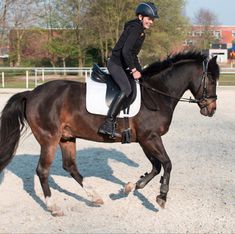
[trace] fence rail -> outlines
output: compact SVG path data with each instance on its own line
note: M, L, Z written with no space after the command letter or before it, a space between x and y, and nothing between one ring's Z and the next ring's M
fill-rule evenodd
M15 84L14 88L20 81L22 87L27 89L35 87L47 81L55 79L63 79L84 80L91 75L92 69L91 67L55 67L57 68L49 67L0 67L0 71L1 79L0 87L4 88L9 86L10 81ZM225 81L219 81L218 85L235 85L235 68L221 68L221 76L230 77ZM102 67L103 70L108 70L104 67Z

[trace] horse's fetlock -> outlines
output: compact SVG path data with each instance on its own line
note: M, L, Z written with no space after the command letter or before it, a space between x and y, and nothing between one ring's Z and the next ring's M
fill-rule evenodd
M169 190L169 185L167 184L161 184L160 189L160 193L163 194L167 194Z
M142 189L146 186L145 185L144 181L138 181L136 184L136 189Z

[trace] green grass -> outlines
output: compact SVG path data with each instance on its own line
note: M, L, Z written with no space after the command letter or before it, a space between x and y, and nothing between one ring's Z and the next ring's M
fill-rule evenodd
M221 74L219 80L219 85L228 86L235 86L235 74Z

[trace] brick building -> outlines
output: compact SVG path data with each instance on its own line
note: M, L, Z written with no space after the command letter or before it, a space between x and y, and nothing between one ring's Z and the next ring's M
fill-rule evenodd
M217 55L220 62L222 63L226 63L230 60L235 58L235 26L213 26L213 25L209 27L210 34L211 33L217 42L215 43L211 43L208 53L210 55ZM195 46L202 36L204 30L204 26L197 25L193 25L192 28L189 33L187 38L184 43L184 48Z

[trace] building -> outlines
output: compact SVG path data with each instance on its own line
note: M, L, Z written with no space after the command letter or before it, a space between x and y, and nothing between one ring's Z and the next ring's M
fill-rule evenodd
M211 25L213 26L209 26L209 30L208 30L213 37L215 42L210 44L210 47L208 53L211 56L217 55L218 57L218 61L221 63L226 63L230 61L231 59L235 59L235 26L217 26ZM205 26L197 25L193 25L192 28L188 34L188 38L185 40L184 44L184 48L197 46L196 45L201 38L205 30Z
M4 63L4 61L6 61L9 57L8 52L9 54L9 48L7 47L1 47L0 50L0 65Z

